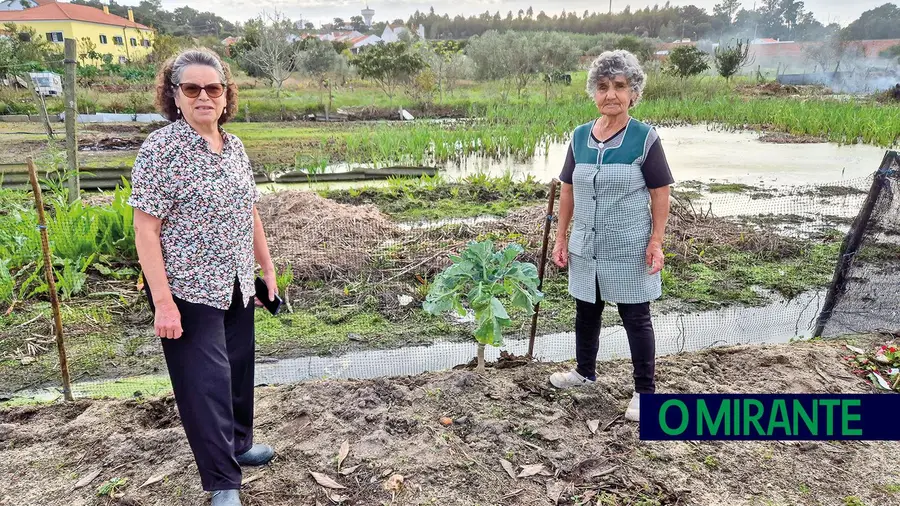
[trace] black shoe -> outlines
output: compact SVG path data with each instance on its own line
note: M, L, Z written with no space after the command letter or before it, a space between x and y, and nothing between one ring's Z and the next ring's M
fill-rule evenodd
M270 462L274 456L274 449L268 445L260 444L254 444L248 451L235 457L237 461L240 465L251 466L261 466Z
M219 490L212 493L211 506L242 506L239 495L239 490Z

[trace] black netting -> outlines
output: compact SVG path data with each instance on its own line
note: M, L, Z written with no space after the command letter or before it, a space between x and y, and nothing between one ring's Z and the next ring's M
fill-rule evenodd
M842 247L842 262L835 275L833 288L829 291L828 304L823 311L819 324L821 335L828 337L851 333L870 333L874 332L896 334L900 333L900 277L897 272L897 263L900 259L900 157L897 153L891 152L886 155L882 166L875 175L869 195L852 226Z

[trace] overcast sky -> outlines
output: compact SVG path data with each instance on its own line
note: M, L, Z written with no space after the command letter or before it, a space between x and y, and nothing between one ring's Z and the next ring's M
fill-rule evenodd
M514 14L530 5L536 14L542 9L549 15L557 14L564 9L582 14L585 10L606 12L609 8L608 0L526 0L513 2L508 0L455 0L451 2L424 2L417 0L370 0L369 7L375 10L375 22L392 20L397 18L406 19L417 9L426 12L433 6L436 13L453 16L459 14L468 15L481 13L488 9L492 13L499 10L503 17L511 9ZM277 9L295 20L301 17L318 25L337 17L347 20L364 8L365 1L351 0L258 0L250 3L245 0L212 0L196 1L162 0L162 5L168 10L187 5L202 11L211 11L231 21L244 21L255 16L265 9ZM886 3L891 0L804 0L806 9L812 11L817 19L826 24L831 21L845 25L858 18L861 13ZM655 4L664 5L664 0L660 2L640 0L613 0L613 11L622 11L627 4L634 10ZM672 0L671 5L697 5L711 13L713 7L720 0ZM743 0L744 8L753 9L754 0ZM120 3L136 5L140 0L120 0Z

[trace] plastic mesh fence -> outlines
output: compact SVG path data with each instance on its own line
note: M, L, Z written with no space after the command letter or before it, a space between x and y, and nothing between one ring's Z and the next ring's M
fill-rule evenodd
M433 221L393 218L393 207L409 209L402 191L376 205L358 205L368 193L381 189L346 190L323 197L312 191L279 191L265 195L259 206L288 308L275 318L259 307L256 313L257 384L285 384L315 378L355 378L413 374L468 364L475 356L472 316L428 316L421 307L431 281L469 241L491 239L499 247L517 241L526 251L517 260L540 264L549 188L528 196L530 204L510 210L505 216ZM812 335L834 273L842 242L863 205L873 177L817 185L767 188L683 184L676 187L665 245L664 297L652 304L658 354L695 350L724 344L778 342ZM133 251L127 250L129 220L116 197L92 197L88 204L63 210L48 203L48 230L61 284L63 323L75 396L155 394L169 389L159 341L153 336L152 317L144 296L135 286ZM41 394L58 395L59 361L52 339L51 315L37 276L29 281L40 257L32 207L21 201L5 211L1 245L17 252L11 275L17 303L0 328L0 397ZM887 268L895 260L898 223L896 167L875 208L847 292L841 297L825 335L883 329L896 318L896 280ZM539 360L567 360L574 357L574 302L567 293L567 273L547 260L533 356ZM503 346L487 348L486 359L497 367L516 365L528 349L532 317L513 312L514 326L505 330ZM614 305L605 310L599 359L627 357L629 348ZM467 191L463 182L429 192L435 200ZM548 257L557 231L555 217L550 223Z

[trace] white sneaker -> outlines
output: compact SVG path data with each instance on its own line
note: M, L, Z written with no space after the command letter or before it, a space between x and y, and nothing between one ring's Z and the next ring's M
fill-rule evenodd
M625 419L630 421L639 422L640 414L640 394L635 392L626 410L625 415Z
M554 373L550 376L549 382L556 388L563 389L593 385L595 381L584 377L574 370Z

